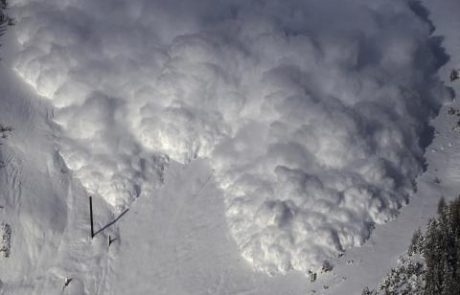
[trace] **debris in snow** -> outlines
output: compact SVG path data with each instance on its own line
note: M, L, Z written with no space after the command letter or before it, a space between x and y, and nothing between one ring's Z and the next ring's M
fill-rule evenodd
M6 139L11 133L13 129L14 128L7 126L3 126L1 123L0 125L0 138L2 139ZM0 143L1 145L1 141Z
M71 278L66 278L64 284L64 288L68 286L73 279Z
M332 264L328 261L324 261L322 266L321 273L323 273L330 272L333 268Z
M455 108L451 107L448 109L448 115L454 115L458 114L458 109L453 109Z
M453 69L451 72L450 77L450 81L452 82L460 78L460 70L456 69Z
M454 131L460 131L460 120L458 121L457 121L456 125L451 129Z
M317 274L313 272L309 271L308 270L308 275L310 279L310 282L315 282L317 278Z
M0 253L2 253L3 257L9 257L10 253L11 241L11 227L9 224L5 223L1 223L0 228Z
M116 237L112 237L110 234L108 237L108 246L110 247L113 242L119 239Z

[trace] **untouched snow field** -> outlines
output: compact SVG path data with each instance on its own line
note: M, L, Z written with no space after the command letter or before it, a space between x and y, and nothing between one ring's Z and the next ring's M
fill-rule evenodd
M460 133L453 128L458 122L446 113L449 106L460 107L456 101L449 103L450 92L444 88L451 68L460 66L460 35L453 28L460 27L460 4L455 0L424 3L435 28L434 35L443 37L442 43L433 41L428 20L414 14L400 1L381 2L347 1L348 7L332 5L334 1L282 4L276 0L261 8L243 1L217 6L206 1L192 7L182 0L166 6L162 1L117 1L117 9L107 1L16 1L12 11L18 22L2 39L0 74L0 124L14 128L0 143L0 221L12 226L10 257L0 257L0 294L86 294L255 294L359 294L364 286L375 287L408 246L413 230L426 224L441 196L448 198L458 195L460 175ZM434 141L422 153L427 124L436 112ZM96 237L90 238L88 200L91 193L94 202ZM326 259L335 267L311 283L307 271L318 271ZM308 12L315 9L336 22L320 30L321 22ZM438 72L438 66L444 61L443 47L450 59ZM297 15L290 15L296 5L302 5ZM344 28L347 17L355 20ZM213 96L228 100L212 101Z

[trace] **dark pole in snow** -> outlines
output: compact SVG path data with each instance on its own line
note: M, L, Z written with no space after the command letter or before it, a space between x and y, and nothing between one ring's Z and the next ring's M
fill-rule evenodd
M92 205L92 198L93 197L89 196L90 213L90 217L91 231L91 238L95 237L94 236L93 218Z

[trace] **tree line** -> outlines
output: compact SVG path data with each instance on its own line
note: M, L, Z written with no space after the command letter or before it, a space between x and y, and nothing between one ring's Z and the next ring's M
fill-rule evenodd
M366 287L361 293L365 295L460 295L460 196L447 204L443 198L439 203L436 217L430 219L424 232L418 228L414 233L406 255L400 258L398 265L389 272L385 278L375 290L370 290Z

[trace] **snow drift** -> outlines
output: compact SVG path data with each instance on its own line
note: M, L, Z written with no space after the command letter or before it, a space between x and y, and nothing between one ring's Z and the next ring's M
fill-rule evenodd
M52 102L55 109L54 120L60 128L59 149L67 165L90 193L99 195L115 206L127 204L137 196L150 194L168 158L185 164L196 158L207 158L224 193L228 226L245 259L257 270L272 274L295 270L306 272L320 268L323 261L351 247L361 245L369 236L373 224L391 220L413 192L415 178L423 168L423 150L428 122L446 97L445 89L434 75L442 61L430 36L430 26L413 12L406 1L363 1L237 0L233 1L69 0L17 0L14 7L17 37L22 49L14 66L21 77Z

